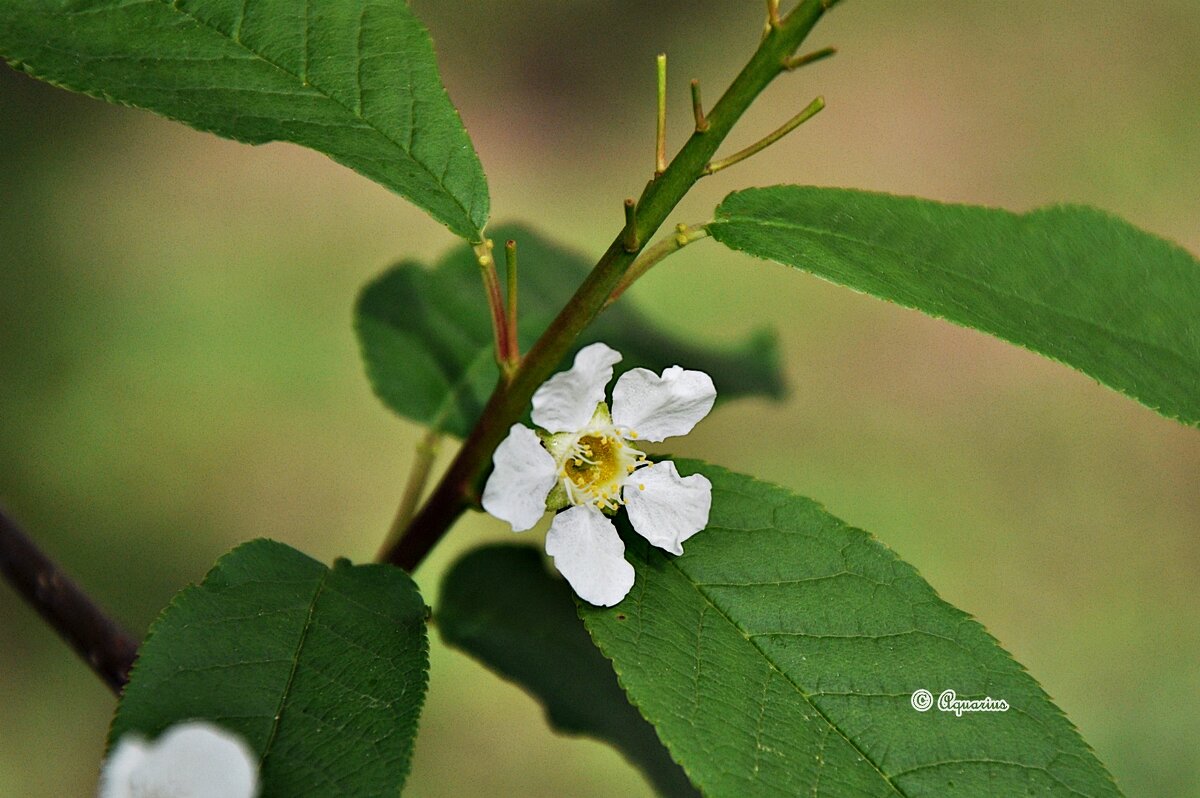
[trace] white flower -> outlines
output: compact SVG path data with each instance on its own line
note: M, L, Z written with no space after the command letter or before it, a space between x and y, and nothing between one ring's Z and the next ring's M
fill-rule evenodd
M651 543L674 554L682 554L682 542L706 526L711 504L711 483L702 474L682 478L672 462L649 463L634 441L656 442L689 432L712 408L716 393L708 374L672 366L659 375L637 367L622 375L614 389L611 415L603 398L621 355L600 342L580 349L570 370L553 375L533 396L532 420L545 432L537 432L515 423L493 456L494 470L485 487L482 499L484 510L522 532L533 527L547 509L569 508L556 516L546 537L546 551L578 595L592 604L611 606L622 600L632 587L635 571L623 557L624 545L608 516L624 505L633 528Z
M258 757L240 738L210 723L199 721L190 721L172 726L151 744L137 734L126 734L119 741L102 769L98 798L252 798L258 794Z

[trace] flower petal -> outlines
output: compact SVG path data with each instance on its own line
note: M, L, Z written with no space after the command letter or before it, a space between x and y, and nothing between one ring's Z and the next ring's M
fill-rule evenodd
M613 391L612 419L615 425L635 431L637 439L658 442L668 437L686 434L710 411L715 400L716 390L710 377L704 372L673 366L663 371L661 377L646 369L635 368L622 375Z
M125 798L129 796L186 796L190 798L253 798L258 792L258 757L240 738L210 723L194 721L175 725L169 729L153 744L148 746L136 735L129 743L123 738L105 766L101 781L100 798Z
M546 510L546 499L557 478L557 467L554 459L543 447L536 433L521 424L513 424L508 435L497 448L493 456L494 469L485 486L481 504L489 514L510 524L515 532L525 531L537 523Z
M134 733L128 733L122 737L103 765L100 776L99 798L133 798L131 782L132 775L148 756L151 747L141 736Z
M555 566L582 599L597 606L612 606L620 602L628 593L634 582L634 569L624 558L624 545L611 521L592 505L578 505L556 515L546 538L546 551L554 560Z
M711 505L711 482L701 474L681 477L672 461L663 461L638 470L630 476L623 489L623 498L633 529L654 545L677 555L683 554L682 542L707 526Z
M552 433L578 431L590 421L598 404L604 400L605 388L613 375L613 366L622 359L621 355L604 344L597 342L583 348L577 354L571 369L556 374L539 387L532 399L532 419L535 424Z

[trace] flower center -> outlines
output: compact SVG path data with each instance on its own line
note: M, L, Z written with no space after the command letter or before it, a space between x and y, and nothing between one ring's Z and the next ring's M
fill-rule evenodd
M563 485L572 504L594 504L600 509L615 510L621 503L621 489L628 475L641 466L646 464L645 455L617 435L615 429L585 430L578 435L568 448L562 462L561 475Z

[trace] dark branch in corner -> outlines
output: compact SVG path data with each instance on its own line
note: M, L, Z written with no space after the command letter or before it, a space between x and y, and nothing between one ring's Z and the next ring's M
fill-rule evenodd
M129 672L136 655L138 643L85 594L79 586L62 572L4 512L0 509L0 573L59 634L118 696L128 680Z

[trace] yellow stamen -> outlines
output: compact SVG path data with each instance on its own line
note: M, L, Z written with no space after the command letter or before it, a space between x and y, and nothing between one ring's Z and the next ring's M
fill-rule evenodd
M624 431L606 423L579 431L566 446L560 461L560 481L571 504L592 504L603 511L615 511L623 502L621 491L629 475L647 463L644 454L622 439L628 435Z

